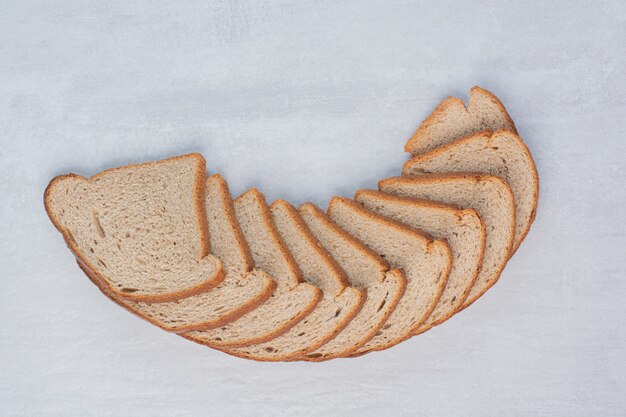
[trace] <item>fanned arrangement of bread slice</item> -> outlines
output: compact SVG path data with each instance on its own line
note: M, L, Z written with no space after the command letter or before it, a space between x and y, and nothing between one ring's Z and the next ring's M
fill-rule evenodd
M269 205L261 192L252 188L233 200L225 180L218 173L207 177L204 157L194 153L160 161L109 169L89 178L71 174L53 178L44 194L44 204L51 221L60 232L81 269L103 294L130 312L167 331L234 356L261 361L321 361L359 356L388 348L439 325L476 301L497 282L507 263L527 235L537 212L539 182L534 160L501 101L489 91L476 86L470 90L469 106L455 97L446 98L418 128L404 148L411 155L400 176L379 180L378 190L358 190L352 198L333 197L326 212L309 202L297 208L282 199Z

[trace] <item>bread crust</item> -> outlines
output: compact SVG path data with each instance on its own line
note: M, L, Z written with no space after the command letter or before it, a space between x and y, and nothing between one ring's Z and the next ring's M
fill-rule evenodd
M419 150L419 145L428 134L431 128L440 123L447 113L453 108L463 112L468 115L473 104L478 96L486 97L497 107L500 112L500 116L504 118L509 124L509 130L516 134L518 133L514 122L501 101L496 95L489 91L478 86L475 86L470 89L469 105L467 107L464 101L456 97L450 96L443 100L435 109L420 125L405 145L404 151L416 155L421 152Z
M486 179L499 182L505 185L504 189L509 193L509 201L513 202L513 195L507 183L499 177L490 175L471 173L457 173L453 174L430 174L417 177L392 177L378 181L379 189L384 192L384 185L388 184L392 185L400 182L411 181L415 181L431 183L436 182L452 182L461 180L470 181L477 183ZM466 298L462 306L457 312L463 310L472 304L486 292L497 283L505 267L507 262L504 262L495 274L492 282L482 290L474 296ZM513 214L509 222L508 227L510 237L508 241L507 248L508 253L511 253L513 246L513 239L515 227L515 207L512 202L510 209Z
M291 291L301 285L307 286L314 293L308 305L304 306L297 315L280 327L259 337L251 338L237 342L220 341L213 342L205 340L188 333L180 335L194 342L217 349L236 356L242 356L234 354L231 348L237 348L266 342L275 338L285 333L310 314L322 299L323 295L322 291L318 288L304 282L301 272L293 257L280 236L273 222L272 215L268 206L264 195L257 188L252 188L235 199L235 203L251 195L260 202L259 207L261 212L262 220L269 231L272 238L280 249L281 255L285 261L285 265L290 271L288 279ZM279 286L278 291L287 296L288 292L281 291ZM242 230L242 237L245 241L245 236Z
M165 331L182 335L189 332L197 330L206 330L224 325L255 309L269 298L275 289L276 285L275 281L268 278L265 287L265 291L261 293L256 297L250 303L243 305L241 309L238 309L217 319L208 321L193 325L168 326L146 315L142 312L132 306L132 302L125 300L120 300L108 290L87 266L78 259L76 261L79 267L93 284L111 301L138 317L156 326Z
M389 280L396 282L397 294L388 301L389 307L387 311L381 317L378 323L371 328L356 345L335 353L317 357L303 356L301 359L312 362L320 362L341 357L347 357L366 343L373 337L385 323L394 310L400 299L404 294L406 287L407 281L402 271L395 269L390 269L389 263L378 254L342 229L336 224L320 209L315 205L311 203L306 203L301 205L298 211L304 211L318 219L355 249L376 262L381 266L381 271L384 276L382 279L376 280L380 283Z
M474 216L478 219L481 229L482 238L480 242L478 257L480 261L469 279L463 292L458 298L455 304L455 308L448 311L438 319L430 323L420 326L415 333L415 335L423 333L436 326L441 324L449 319L455 314L462 309L463 304L469 295L472 287L476 282L482 263L485 247L485 237L486 231L484 223L475 210L460 208L457 206L429 200L425 199L416 199L408 197L391 195L380 191L360 190L355 193L354 199L358 202L358 196L364 194L373 194L379 199L385 201L393 201L405 206L410 207L421 206L447 212L453 215L457 218L457 224L461 223L464 216L468 214ZM410 230L417 230L408 225L404 225Z
M336 282L339 286L339 291L334 295L336 296L340 294L344 288L350 285L347 275L337 262L327 251L321 244L312 234L308 227L294 207L285 200L280 199L273 202L270 208L275 207L282 207L297 227L301 235L317 254L327 265L334 273L332 279L338 281Z
M359 290L354 292L358 298L357 302L352 307L349 313L345 317L333 330L323 338L319 340L315 343L302 350L297 353L274 357L248 354L239 351L227 350L222 350L231 355L245 359L249 359L261 362L273 362L284 361L286 362L301 361L305 360L302 356L319 348L334 338L347 326L350 321L361 309L365 301L366 293L363 291Z
M235 237L237 244L242 250L244 259L241 261L247 265L246 271L249 272L254 268L254 261L251 253L235 214L234 207L232 204L225 204L222 208L226 214L228 220L232 227L235 234ZM206 180L216 180L220 185L220 192L224 201L229 201L231 198L230 190L228 184L220 174L214 174ZM205 210L205 217L206 215L206 207L204 204ZM208 221L204 224L208 224Z
M369 330L357 344L353 346L329 355L317 357L304 356L300 359L310 362L321 362L337 358L351 357L355 352L375 336L380 329L386 322L395 309L406 289L407 281L402 271L397 269L387 270L384 280L392 280L396 283L397 293L395 297L390 298L389 302L389 307L385 313L381 317L378 323Z
M401 231L404 233L408 232L425 240L426 248L426 253L430 253L436 250L440 250L444 252L447 258L446 266L443 272L443 276L437 284L436 295L431 301L421 318L405 335L384 345L375 347L349 355L349 357L356 357L374 351L378 351L387 349L411 337L417 330L430 316L434 310L442 294L449 277L452 265L452 258L451 253L447 244L444 240L438 239L434 239L428 234L418 230L410 228L403 224L392 219L385 218L372 212L353 200L341 197L333 197L329 203L328 214L332 211L334 205L342 203L349 205L374 222L384 227L391 227Z
M68 178L89 182L108 173L131 168L154 166L164 163L186 158L193 158L196 162L196 179L194 185L196 199L195 208L199 230L201 252L198 259L202 259L208 255L209 249L208 231L205 227L206 223L206 214L204 204L205 159L198 152L157 161L108 169L88 178L75 174L68 174L55 177L49 183L44 193L44 205L47 213L53 224L62 235L68 247L74 254L112 294L123 299L134 301L153 302L167 302L185 298L205 292L219 284L224 278L224 272L220 262L217 258L218 266L216 273L212 276L208 277L205 281L188 288L160 294L144 294L128 293L120 291L109 283L83 256L66 229L61 225L50 207L50 196L57 183Z
M519 241L513 246L509 258L513 255L527 235L536 217L539 195L539 181L537 167L527 146L521 138L514 132L505 129L501 129L496 131L484 130L472 134L455 140L422 154L413 157L404 163L402 171L404 175L412 176L406 172L409 171L412 165L439 155L455 147L481 138L486 137L488 146L490 146L495 140L501 136L514 140L524 154L525 158L529 163L530 172L532 177L533 201L532 200L533 208L528 223L524 228ZM487 173L475 172L479 174L492 175ZM430 175L439 175L437 174L427 174Z
M483 95L488 97L496 106L500 110L501 114L507 121L510 125L509 130L516 134L518 134L517 128L513 120L503 104L499 98L495 94L490 91L480 87L476 85L470 89L470 109L471 107L472 99L475 99L477 95Z
M314 292L311 302L304 308L300 310L298 315L294 317L291 321L285 324L285 326L277 328L273 331L266 334L261 337L255 338L250 338L244 341L233 343L212 343L202 339L193 336L190 332L180 333L179 335L193 342L222 351L231 355L229 348L236 348L250 345L263 343L273 339L285 333L303 319L310 314L323 298L323 292L317 288L307 284L303 284L310 287Z
M292 280L291 285L294 286L305 281L304 280L301 271L291 253L280 236L274 224L270 209L266 202L266 196L256 188L252 188L245 192L235 199L235 202L246 197L248 195L252 195L263 202L260 206L263 219L272 237L280 249L281 254L285 259L286 265L290 270L290 280Z
M335 299L340 296L347 290L349 283L346 273L312 234L300 216L296 209L284 200L275 200L269 208L270 216L272 209L282 209L296 227L300 235L319 258L332 272L328 278L333 281L336 287L333 292L328 294ZM366 295L365 291L352 288L351 290L357 298L356 302L351 306L350 311L343 316L340 320L336 322L334 327L314 343L296 352L270 355L255 354L234 350L224 350L230 354L239 357L261 361L287 361L302 360L303 355L313 351L324 345L335 337L347 326L350 321L361 309L365 301ZM280 234L277 228L274 229L280 238ZM281 236L281 240L287 249L287 246Z
M453 258L446 242L442 240L438 239L430 242L427 247L427 253L431 252L436 247L444 248L448 259L446 267L443 273L444 278L440 280L438 288L438 294L425 313L421 321L415 324L411 330L403 337L384 345L368 349L364 351L356 352L347 357L358 357L373 352L385 350L397 345L413 337L421 326L430 316L436 307L447 282L451 270Z

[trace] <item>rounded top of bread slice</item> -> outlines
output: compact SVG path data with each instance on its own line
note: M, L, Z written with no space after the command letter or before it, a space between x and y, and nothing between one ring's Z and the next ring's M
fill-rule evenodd
M49 216L79 260L116 296L133 300L155 302L176 300L205 291L218 284L224 278L220 260L209 255L209 243L204 202L205 160L200 154L191 154L160 161L111 169L88 178L72 174L57 177L51 181L44 195L44 202Z
M433 149L437 147L482 130L491 130L506 129L516 133L515 125L499 98L489 91L475 85L470 91L469 105L467 107L463 101L455 97L449 97L440 103L437 107L421 124L405 146L405 151L416 155Z

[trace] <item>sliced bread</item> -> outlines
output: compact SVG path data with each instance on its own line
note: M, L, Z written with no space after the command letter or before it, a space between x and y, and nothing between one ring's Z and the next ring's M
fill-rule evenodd
M471 209L461 209L457 207L427 200L420 200L403 197L399 197L373 190L360 190L355 195L354 199L368 209L383 216L402 223L412 228L423 231L437 238L445 239L449 246L453 257L452 268L445 288L434 311L429 317L418 329L419 334L445 321L461 308L477 278L481 264L485 246L485 226L476 212Z
M221 176L215 175L208 178L206 184L206 207L211 253L222 261L226 278L215 288L203 293L171 302L155 303L137 302L121 299L115 301L137 315L167 331L184 332L221 326L252 310L269 298L276 286L275 282L263 271L252 270L254 265L247 245L235 217L233 205L227 184ZM90 279L94 280L91 274Z
M359 311L365 299L365 292L348 286L348 281L344 271L313 236L295 208L283 200L277 200L270 207L274 223L282 239L293 256L306 280L323 291L325 297L310 314L284 334L264 343L227 350L232 354L250 359L266 361L293 360L308 352L315 350L337 335Z
M155 302L173 301L206 291L220 283L224 276L220 260L210 255L204 200L205 182L205 160L200 154L190 154L161 161L110 169L88 179L74 174L54 178L48 186L44 196L45 207L52 222L62 234L68 246L82 264L90 270L108 292L120 298L138 301Z
M418 199L426 199L475 210L485 225L485 248L481 268L477 278L468 296L463 303L462 308L467 307L477 299L496 283L509 257L512 248L515 226L515 206L512 192L506 183L498 177L485 175L451 174L449 175L428 175L416 177L399 177L384 179L378 183L380 191L394 195Z
M489 131L480 132L454 141L426 153L414 157L405 163L403 170L404 175L412 176L433 173L451 173L470 172L494 175L500 177L506 181L510 187L515 199L516 227L512 254L518 247L528 232L536 214L539 190L538 174L532 157L528 149L519 136L509 130L500 130L493 133Z
M312 311L322 298L322 291L313 285L303 282L301 272L291 254L287 249L276 229L264 197L257 189L251 189L234 200L234 204L236 217L248 245L257 268L270 274L277 283L277 288L268 300L255 309L236 320L221 327L209 330L189 332L182 336L196 342L227 351L231 348L262 343L283 334L305 317Z
M301 206L298 210L311 232L320 243L332 256L347 274L349 282L353 287L367 291L366 300L361 310L337 336L319 348L303 356L303 359L310 361L321 361L350 355L374 336L384 324L404 293L406 285L406 279L401 271L395 269L391 271L387 262L377 254L340 228L318 207L309 202Z
M442 240L432 240L429 236L408 228L400 223L385 218L366 209L361 205L349 199L333 197L328 209L328 215L337 225L385 258L392 267L403 270L407 279L406 290L395 309L377 335L354 352L358 355L371 351L385 349L410 337L428 318L434 309L445 287L451 267L452 259L448 245Z
M515 125L502 103L494 94L475 85L470 92L469 105L467 109L463 100L453 97L449 97L439 104L432 114L425 119L405 146L405 151L415 155L429 151L439 146L480 131L506 129L516 133Z

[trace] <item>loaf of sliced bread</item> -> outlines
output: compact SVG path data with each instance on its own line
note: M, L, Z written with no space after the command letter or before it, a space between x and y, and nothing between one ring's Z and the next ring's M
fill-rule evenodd
M426 153L414 157L405 163L403 170L404 175L412 176L433 173L455 173L470 172L494 175L502 178L508 183L514 195L516 216L516 228L512 254L518 247L528 232L535 217L538 199L539 187L538 176L534 161L528 149L519 136L509 130L500 130L493 133L489 131L480 132L454 141Z
M385 324L373 338L356 350L354 354L361 354L390 347L410 337L428 318L433 311L445 287L451 267L452 259L448 245L442 240L432 240L429 236L411 229L402 224L373 213L354 201L334 196L328 208L328 215L337 225L385 258L392 267L403 270L407 279L406 291Z
M221 282L224 276L220 260L210 255L204 200L205 182L205 160L200 154L190 154L161 161L123 167L105 171L88 179L74 174L54 178L45 190L44 201L47 213L77 258L92 274L108 292L120 298L138 301L155 302L173 301L207 291Z
M360 190L355 195L354 199L368 209L385 217L402 223L412 228L426 232L436 238L445 239L449 246L453 257L452 268L445 288L434 311L426 321L418 328L418 332L423 332L445 321L461 308L477 278L481 264L485 246L485 226L476 212L471 209L459 209L458 207L422 199L421 200L395 196L377 191L369 190Z
M190 340L230 352L226 349L262 343L283 334L299 322L311 312L322 298L321 290L310 284L303 282L301 272L291 254L280 237L273 222L271 213L263 195L255 188L236 198L234 204L236 217L257 269L267 272L277 283L277 288L268 300L255 309L234 321L216 329L190 332L182 335Z
M481 268L477 278L468 296L461 307L466 308L496 283L509 257L512 247L515 228L515 206L512 192L506 183L499 177L484 175L450 174L448 175L427 175L416 177L398 177L385 179L379 182L379 190L394 195L418 199L425 199L454 205L476 211L485 225L485 248Z
M484 130L493 130L506 129L516 133L516 129L512 119L499 99L491 92L476 86L470 90L469 106L467 108L462 100L454 97L449 97L439 104L432 114L425 119L405 146L405 151L416 155L433 149L442 145Z
M374 336L383 325L396 306L403 294L406 286L406 280L403 273L396 269L390 270L388 263L377 254L333 223L323 211L311 203L307 203L301 206L298 210L311 232L320 243L332 256L347 274L349 282L353 287L367 291L367 296L362 308L359 312L337 336L319 348L303 356L303 359L310 361L321 361L350 355Z
M365 299L365 292L349 286L346 274L330 255L313 236L295 208L283 200L277 200L270 207L274 223L280 235L302 272L304 279L322 290L324 294L324 298L309 315L284 334L264 343L233 349L229 349L229 353L245 358L266 361L294 360L305 354L318 348L337 335L359 311Z

